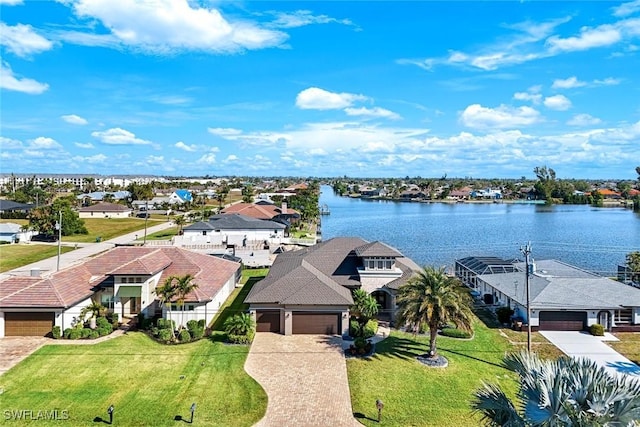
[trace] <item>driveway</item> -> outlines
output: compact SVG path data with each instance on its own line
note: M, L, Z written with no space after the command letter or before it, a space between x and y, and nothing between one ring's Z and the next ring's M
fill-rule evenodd
M43 337L4 337L0 339L0 375L4 374L4 373L44 345L51 341L47 338Z
M335 426L362 426L353 418L345 359L341 350L342 341L340 337L308 335L294 335L288 336L272 333L257 333L252 345L244 368L265 390L268 396L268 404L265 416L256 426Z
M583 357L592 360L598 365L603 367L612 373L621 374L626 374L640 378L640 367L608 346L602 339L618 340L608 333L605 337L596 337L586 332L566 331L540 331L541 336L542 335L563 352L569 356L578 358Z

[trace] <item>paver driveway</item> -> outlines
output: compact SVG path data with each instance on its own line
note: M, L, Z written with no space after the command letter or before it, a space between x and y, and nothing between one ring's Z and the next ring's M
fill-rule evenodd
M268 396L268 404L265 416L256 426L327 426L362 426L353 417L345 361L342 351L340 337L308 335L294 335L288 336L272 333L257 333L245 364L245 369L265 390Z
M24 359L43 345L47 344L50 340L44 337L5 337L0 339L0 375L4 374L4 373Z

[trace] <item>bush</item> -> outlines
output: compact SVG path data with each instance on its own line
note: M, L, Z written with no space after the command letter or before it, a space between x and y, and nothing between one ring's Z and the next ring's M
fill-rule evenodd
M351 337L355 337L359 335L359 332L360 328L359 324L356 319L351 319L349 323L349 334Z
M92 330L89 328L83 328L80 332L81 338L87 338Z
M175 330L175 323L174 321L169 319L159 318L157 321L157 327L160 329L164 329Z
M82 330L75 328L71 330L69 334L69 339L74 340L81 338L81 332Z
M90 332L88 336L88 339L97 339L99 336L99 334L97 330L90 330Z
M255 335L253 331L250 331L247 335L243 335L227 334L228 341L231 343L236 344L250 344L252 341Z
M206 322L205 319L201 319L199 320L198 321L198 326L204 330L206 326Z
M105 317L98 317L96 320L96 324L97 328L102 328L107 326L107 325L111 326L111 324L107 318Z
M514 312L515 311L510 308L505 306L503 306L496 309L496 315L498 319L499 322L503 324L509 323Z
M110 322L112 325L114 329L118 327L119 323L119 317L118 313L111 313L109 317Z
M66 328L64 331L64 338L69 339L71 331L74 329L71 328Z
M452 328L445 328L441 330L441 335L454 338L459 338L468 339L472 337L471 333L468 332L460 329Z
M191 335L194 340L202 338L204 335L204 329L199 327L197 327L189 331Z
M98 327L96 330L99 336L104 336L108 335L111 331L105 327ZM110 327L110 324L109 325Z
M604 326L600 324L594 324L590 326L590 333L595 336L604 336Z
M60 326L54 326L52 329L52 335L54 339L60 339L61 337L61 330Z
M367 323L363 329L363 336L364 338L368 338L372 337L376 334L378 327L378 323L376 320L372 319L367 322Z
M179 336L179 340L182 342L187 342L191 341L191 335L188 330L184 329L180 332Z
M187 329L190 331L198 327L198 322L195 320L189 320L187 323Z
M157 336L159 340L164 341L171 341L173 337L172 332L170 329L160 329Z

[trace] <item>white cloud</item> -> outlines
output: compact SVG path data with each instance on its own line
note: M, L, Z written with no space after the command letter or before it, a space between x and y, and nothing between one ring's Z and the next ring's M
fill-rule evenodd
M572 105L571 101L563 95L553 95L555 96L545 97L544 102L545 107L553 110L564 111L569 109Z
M79 148L88 149L93 149L94 147L94 145L90 143L83 143L75 142L74 145Z
M568 122L567 120L567 125L574 126L587 126L594 125L598 124L602 122L602 120L596 117L594 117L588 114L577 114L572 117Z
M145 158L145 163L155 165L162 164L165 162L164 156L156 156L150 155Z
M232 155L228 155L226 159L223 161L226 163L235 162L239 160L239 159L236 155L230 154Z
M613 45L622 39L622 35L619 29L612 25L606 24L594 28L586 27L581 28L580 35L566 38L562 38L558 36L553 36L547 39L547 43L551 51L573 51L586 50L597 47L601 47Z
M537 104L541 103L542 95L538 93L522 92L518 92L513 95L513 99L524 101L529 101L533 103L533 104Z
M461 114L460 119L463 125L472 128L482 129L493 128L512 128L534 124L541 120L539 112L531 107L523 106L518 108L502 105L494 109L485 107L479 104L471 104Z
M49 89L49 85L45 83L41 83L29 78L21 78L13 74L13 71L7 63L3 61L0 66L0 88L30 94L40 94Z
M0 33L2 36L0 39L0 44L6 47L8 51L13 53L20 57L28 57L31 55L52 49L53 43L35 32L30 25L18 24L14 26L10 26L0 21Z
M634 0L634 1L623 3L613 8L613 15L617 17L622 17L627 16L640 11L640 0Z
M197 149L198 148L194 145L188 145L181 141L180 141L175 144L175 147L188 152L195 152Z
M69 114L71 115L64 115L60 117L66 122L71 124L80 125L84 125L89 124L87 120L79 116L74 114Z
M91 135L101 141L102 143L110 145L148 145L152 142L138 138L132 132L119 128L112 128L105 131L96 131L91 133Z
M222 54L247 50L281 46L289 36L281 31L263 28L257 23L246 21L232 21L224 18L219 10L206 8L185 0L161 0L141 2L132 2L128 0L80 0L71 4L77 17L100 21L111 33L108 41L98 34L75 32L66 41L78 41L84 44L110 45L114 42L147 53L167 53L185 51L199 51ZM65 39L65 33L60 35Z
M74 162L80 163L101 164L105 162L108 158L103 154L95 154L97 155L89 156L75 156L72 158Z
M197 161L198 163L211 164L215 164L216 162L216 155L213 153L209 153L204 155L199 159Z
M0 148L5 149L11 149L22 148L23 146L21 141L5 137L0 135Z
M0 5L9 6L19 5L23 3L23 0L0 0Z
M347 108L344 110L348 116L361 116L376 117L385 118L393 120L397 120L401 118L398 114L389 110L383 108L377 107L371 108L362 107L358 108Z
M348 19L338 19L330 17L326 15L313 15L312 11L304 10L299 10L291 13L279 12L274 12L276 19L271 24L272 26L280 28L294 28L314 24L325 24L334 23L346 25L354 25L352 21Z
M586 86L588 83L578 80L576 76L572 76L566 79L555 79L552 85L552 88L557 89L567 89Z
M296 98L296 107L303 109L316 109L320 110L339 109L350 107L355 101L364 101L368 99L366 96L362 95L347 93L338 93L330 92L316 87L312 87L301 91Z
M610 77L602 80L597 79L593 81L593 84L598 85L608 86L613 85L617 85L621 83L621 79L618 79Z
M62 147L58 142L51 138L47 137L38 137L30 141L29 148L34 149L58 149Z
M225 137L229 136L238 135L242 134L242 131L238 129L230 128L208 128L208 132L214 135Z

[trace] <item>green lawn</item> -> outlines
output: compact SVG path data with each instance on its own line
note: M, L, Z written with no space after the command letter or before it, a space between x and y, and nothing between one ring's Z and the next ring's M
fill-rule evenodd
M236 288L221 308L219 312L212 322L211 329L215 331L222 331L224 330L223 326L226 319L236 314L242 313L248 311L249 305L244 303L244 300L253 286L267 274L268 269L245 269L242 273L242 283L244 283L243 287Z
M45 259L56 256L58 249L57 245L52 245L29 243L31 244L22 244L0 245L0 272L4 272ZM62 246L60 251L63 253L74 250L70 247Z
M166 229L153 233L147 235L147 240L169 240L178 234L178 227L175 226L170 228ZM139 241L143 240L143 232L137 236Z
M205 339L194 343L170 346L157 343L142 333L132 332L126 335L95 345L47 345L0 377L0 408L7 410L31 409L36 410L67 410L70 418L63 424L78 425L104 425L97 418L108 421L106 410L109 405L114 404L114 424L130 426L152 425L157 426L176 426L176 416L189 420L191 403L197 403L194 425L221 426L250 426L259 420L266 410L267 396L259 385L245 373L243 367L249 348L245 346L229 346ZM60 424L60 421L38 421L37 425Z
M95 242L97 237L101 237L103 241L107 240L129 233L144 229L145 220L138 218L124 218L120 219L110 218L87 218L83 220L89 233L85 235L79 234L63 237L62 241L81 242ZM148 227L158 224L162 222L154 219L150 219L146 222Z
M471 413L470 406L474 391L481 387L483 380L501 385L512 393L516 390L515 375L499 365L510 345L495 329L490 329L481 322L475 322L475 338L467 341L444 337L438 337L439 352L449 360L448 368L429 368L419 363L415 357L426 352L428 347L428 337L418 337L400 332L392 332L391 336L377 345L376 352L370 359L347 359L347 368L354 414L366 426L378 425L375 403L378 398L385 402L381 422L387 426L479 426L479 417Z
M635 363L640 365L640 333L636 332L627 332L625 333L615 333L614 335L621 340L617 342L607 342L612 348Z

